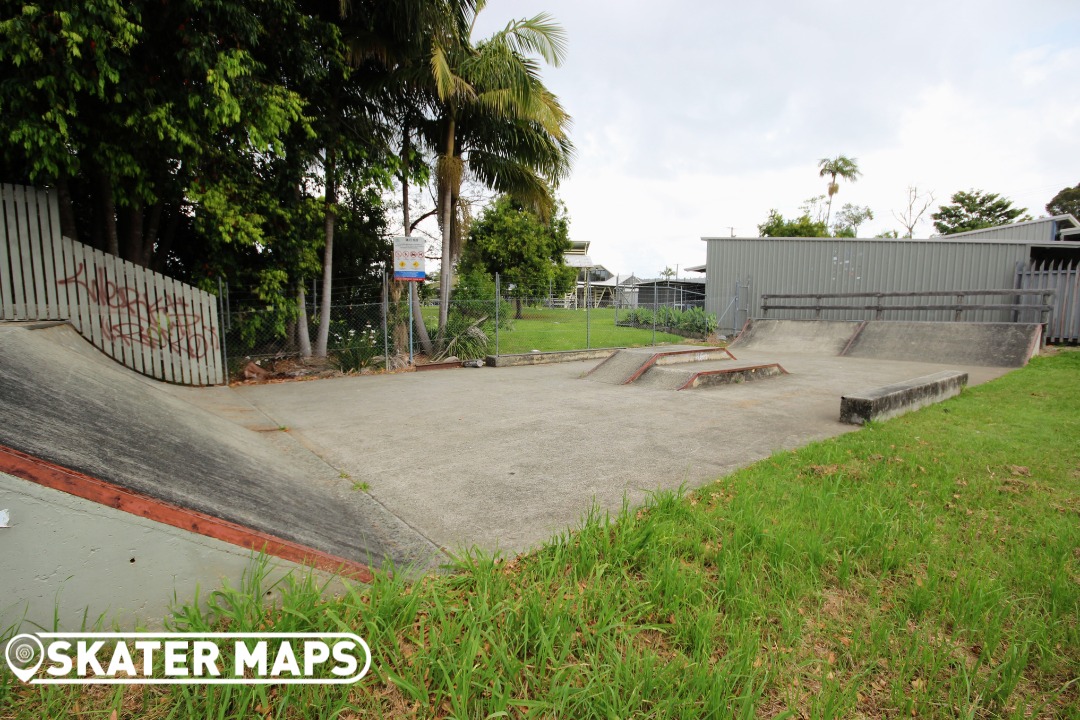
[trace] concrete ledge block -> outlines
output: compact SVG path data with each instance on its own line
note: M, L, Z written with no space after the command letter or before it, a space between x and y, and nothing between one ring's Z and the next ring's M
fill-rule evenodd
M762 365L748 366L719 370L705 371L694 374L679 390L743 383L757 380L775 377L788 374L784 368L777 363Z
M840 423L859 424L887 419L941 401L959 394L968 381L968 374L960 371L945 371L923 377L842 396L840 412Z
M598 349L508 354L495 356L491 355L487 356L485 361L488 366L495 367L504 367L545 364L607 358L622 348L596 348Z

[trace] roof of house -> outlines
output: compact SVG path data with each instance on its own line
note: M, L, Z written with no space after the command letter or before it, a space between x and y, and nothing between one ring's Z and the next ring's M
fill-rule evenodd
M1028 221L952 234L939 237L951 239L1003 239L1018 240L1041 243L1061 240L1063 235L1068 236L1076 235L1080 229L1080 222L1071 213L1056 216L1040 218Z
M1070 214L1052 216L1006 225L926 238L906 238L880 239L885 242L902 242L909 243L930 242L934 243L943 242L1022 244L1038 246L1052 246L1062 241L1071 243L1080 242L1080 220ZM700 238L705 241L744 240L795 240L811 242L860 242L870 238L841 238L831 237L813 238L709 237ZM686 269L697 271L700 266Z
M628 276L614 276L614 275L606 280L589 282L591 286L615 287L617 283L620 286L631 286L639 284L642 281L638 278L632 275Z
M654 279L645 279L637 282L638 285L659 285L663 284L680 285L694 285L698 286L706 284L706 278L656 278Z

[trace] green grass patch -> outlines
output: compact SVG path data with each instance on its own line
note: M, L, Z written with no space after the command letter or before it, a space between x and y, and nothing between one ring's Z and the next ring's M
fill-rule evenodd
M690 493L658 493L641 508L626 507L614 517L592 511L577 532L565 534L533 553L506 561L477 553L458 559L451 573L410 583L381 572L370 587L355 587L344 597L324 600L312 580L293 580L278 608L263 610L257 573L247 588L215 593L211 613L185 608L169 621L175 629L326 631L348 628L364 636L375 655L371 675L351 688L30 688L0 674L0 717L132 717L623 718L785 717L1080 718L1080 352L1034 359L1029 366L939 405L793 452L783 452Z
M654 333L649 328L619 327L615 326L616 312L613 308L589 309L556 309L524 306L522 319L513 319L513 302L504 302L502 307L511 309L509 325L499 330L499 354L527 353L533 350L546 351L559 351L614 347L637 347L668 343L687 343L686 338L658 330ZM495 354L494 303L491 304L488 321L483 327L489 339L488 354ZM438 307L424 307L423 314L431 336L435 338L438 319ZM619 309L619 318L626 318L628 311Z
M527 307L523 309L524 318L513 320L509 330L500 330L499 349L500 354L526 353L533 350L556 351L584 349L588 346L593 348L646 346L654 343L654 335L650 329L623 327L615 327L615 309L605 308L585 310L533 308ZM655 334L655 343L684 343L686 339L657 330ZM624 316L627 311L620 311Z

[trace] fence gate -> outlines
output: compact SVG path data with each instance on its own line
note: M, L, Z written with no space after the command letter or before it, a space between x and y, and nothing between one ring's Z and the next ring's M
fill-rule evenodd
M58 204L54 193L5 183L0 186L0 321L67 320L79 333L106 354L135 371L161 380L188 385L206 385L223 383L216 296L62 236L60 230Z
M1046 330L1046 342L1080 342L1080 262L1046 261L1045 262L1019 263L1016 272L1016 290L1054 290L1053 308Z

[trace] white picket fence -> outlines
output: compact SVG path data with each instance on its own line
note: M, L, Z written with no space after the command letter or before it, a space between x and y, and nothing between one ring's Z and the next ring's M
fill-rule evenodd
M0 194L0 320L17 321L62 320L70 322L80 334L106 354L137 372L165 381L188 385L207 385L223 383L217 303L214 295L61 236L57 198L47 191L3 183Z

